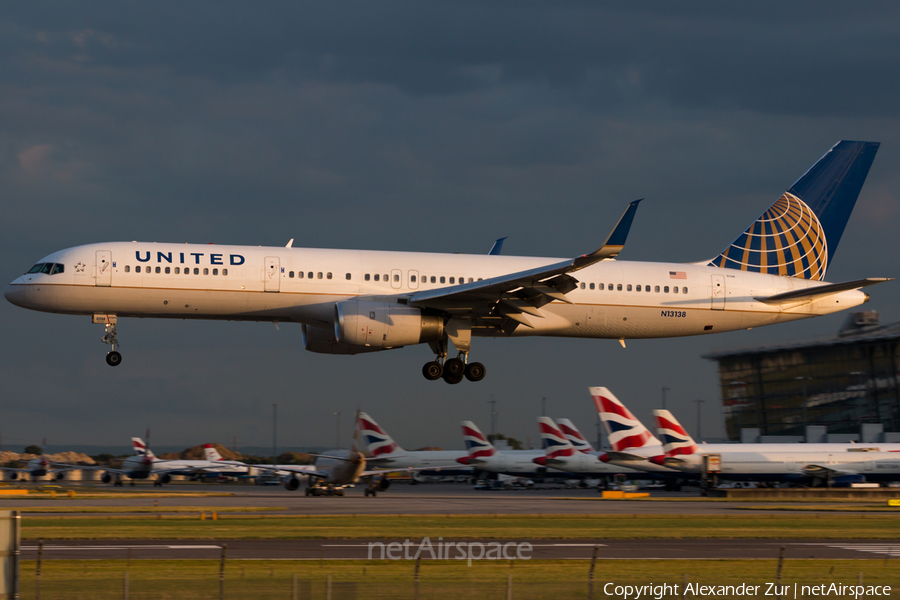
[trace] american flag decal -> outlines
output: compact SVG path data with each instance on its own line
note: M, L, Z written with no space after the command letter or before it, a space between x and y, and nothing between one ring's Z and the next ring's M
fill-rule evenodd
M680 271L670 271L669 274L670 279L686 279L686 272Z

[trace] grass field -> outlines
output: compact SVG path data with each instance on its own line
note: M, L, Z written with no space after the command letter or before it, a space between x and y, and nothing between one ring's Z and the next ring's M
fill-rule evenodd
M370 600L415 598L415 563L394 561L233 561L225 563L224 586L226 598L292 599L295 575L299 598L329 598L327 587L330 575L333 599L364 598ZM219 598L219 562L194 560L172 561L144 560L138 561L44 561L40 581L42 600L123 598L126 571L128 575L129 598L184 599ZM422 561L419 573L419 597L437 600L469 600L505 597L507 582L511 580L512 598L560 600L587 598L590 561L480 561L467 568L465 562L445 561ZM610 597L603 593L605 584L628 585L667 584L683 586L685 581L705 585L762 585L757 596L764 597L767 582L776 582L777 560L668 561L648 560L598 560L594 574L595 597ZM900 560L867 560L835 561L785 560L781 578L783 585L857 584L861 576L864 585L892 586L893 597L900 597ZM37 585L34 560L22 562L22 598L34 598Z
M724 538L855 539L900 540L900 518L894 515L869 514L843 515L798 513L789 515L736 515L718 516L700 515L680 516L658 515L360 515L327 516L221 515L218 521L200 520L198 515L115 516L25 516L22 523L22 539L311 539L396 538L501 539L534 538L553 539Z

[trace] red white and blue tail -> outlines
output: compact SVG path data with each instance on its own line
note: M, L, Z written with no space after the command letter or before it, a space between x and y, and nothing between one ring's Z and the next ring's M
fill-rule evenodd
M140 456L149 458L154 461L157 458L144 442L141 438L137 437L131 437L134 452L136 456Z
M462 429L465 446L468 453L468 458L479 459L496 455L496 450L491 443L474 423L470 421L462 421Z
M371 458L376 458L395 453L404 451L399 446L370 416L360 411L358 419L358 428L361 440L361 451Z
M608 435L609 442L614 451L618 452L660 444L659 440L616 398L608 388L602 387L591 387L589 390L601 419Z
M213 462L218 461L222 461L224 460L222 456L212 444L207 443L203 445L204 453L205 460Z
M668 410L653 410L656 421L658 435L662 439L664 452L666 457L673 457L700 453L700 449L696 444L692 438Z
M568 440L577 451L588 454L594 452L594 448L592 446L572 422L568 419L561 418L556 420L556 424Z
M538 422L542 440L542 447L545 451L546 458L553 460L573 456L576 450L550 417L538 417Z

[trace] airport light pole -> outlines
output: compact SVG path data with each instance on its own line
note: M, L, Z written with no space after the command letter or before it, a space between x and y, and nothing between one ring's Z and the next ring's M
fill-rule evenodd
M333 413L336 417L336 449L340 449L340 425L341 411L337 411Z
M701 409L703 402L704 404L706 400L698 399L694 401L697 405L697 441L702 443L701 417Z
M671 389L665 386L661 388L662 396L662 408L664 411L667 407L666 406L666 393Z
M496 435L497 421L497 416L496 405L497 401L492 398L491 400L486 403L491 404L490 423L490 428L491 432L490 434L492 438Z

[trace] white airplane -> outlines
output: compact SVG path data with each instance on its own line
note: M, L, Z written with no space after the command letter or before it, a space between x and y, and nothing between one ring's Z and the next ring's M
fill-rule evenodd
M48 475L57 480L65 479L66 472L79 467L66 465L58 466L49 462L44 456L40 456L33 459L29 460L24 468L6 467L0 467L0 469L6 473L8 479L14 481L19 479L19 477L29 476L32 481L37 481Z
M671 472L668 463L656 458L666 454L662 442L647 429L607 387L590 387L589 391L608 434L613 450L600 454L601 461L651 472ZM803 454L814 452L900 452L900 443L859 444L855 443L764 443L742 444L735 443L717 444L703 444L699 445L703 452L711 454L742 451L753 452L784 452L794 454Z
M658 434L663 440L664 454L650 458L653 463L699 476L708 466L708 457L713 456L718 478L742 481L786 481L791 482L810 481L827 485L853 483L859 481L883 482L900 480L900 454L896 451L859 451L867 449L832 443L830 449L804 451L803 444L793 444L794 448L787 450L770 450L749 448L771 446L767 444L735 444L729 449L710 451L708 445L698 446L669 410L654 410ZM818 447L824 444L811 444Z
M106 361L113 367L121 362L116 326L119 317L300 322L305 349L323 354L358 354L427 343L437 357L423 366L424 377L453 383L482 380L486 370L480 362L468 362L472 337L544 336L618 339L623 348L627 339L705 335L809 318L851 308L869 300L860 288L888 280L880 277L831 284L823 280L879 146L873 142L842 141L835 145L717 257L695 263L625 262L613 260L622 250L639 201L631 203L600 249L571 259L527 257L292 248L293 239L284 248L135 242L105 242L59 250L46 256L6 288L4 295L14 305L39 311L88 316L106 328L103 341L111 346ZM448 341L459 353L448 360Z
M367 464L373 467L406 467L419 468L421 474L452 475L472 475L472 467L461 467L457 460L468 455L467 451L407 451L400 447L387 432L376 423L368 414L361 412L358 419L361 444L361 448L367 458Z
M576 450L583 453L597 455L597 452L573 423L570 419L560 418L556 420L556 424L560 430Z
M542 446L546 455L533 458L532 462L538 465L567 472L588 475L603 475L607 476L624 475L634 478L652 478L645 472L602 462L596 455L578 451L566 437L554 421L548 417L537 417L542 439Z
M559 471L549 470L544 466L533 462L534 458L544 457L544 450L520 450L498 451L473 422L464 420L461 425L464 439L468 454L464 457L458 458L457 463L474 467L474 475L479 478L483 478L482 473L500 474L541 478L572 478L571 474Z
M271 465L253 465L240 461L224 459L212 444L206 443L204 447L204 458L212 464L208 467L209 471L219 475L230 476L253 476L256 470L271 471L278 477L291 476L295 477L305 471L317 471L316 467L312 465L281 465L277 464ZM290 467L290 470L281 469L281 467Z

